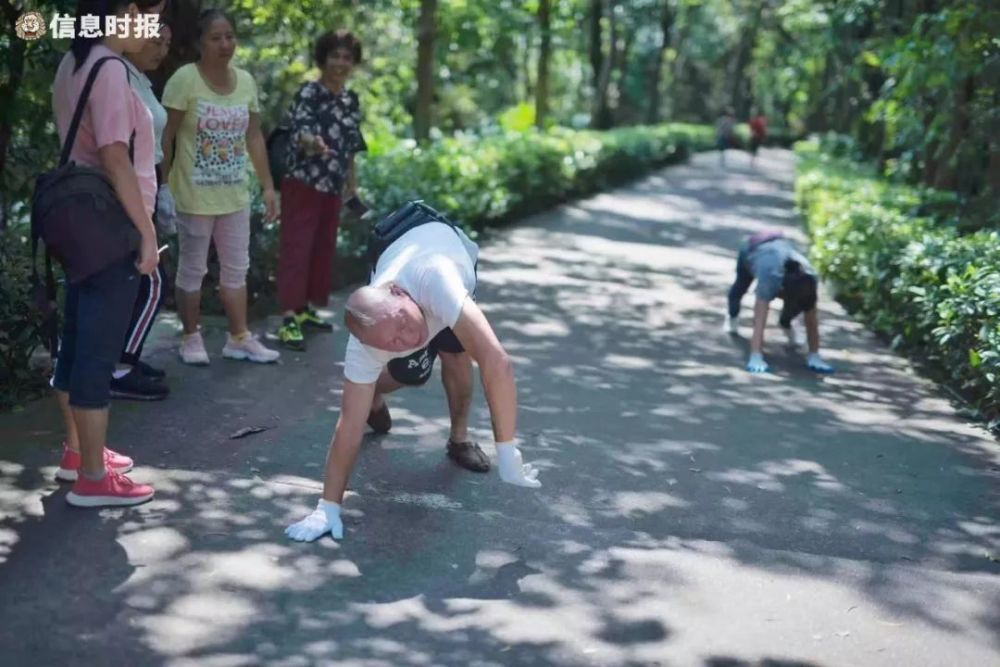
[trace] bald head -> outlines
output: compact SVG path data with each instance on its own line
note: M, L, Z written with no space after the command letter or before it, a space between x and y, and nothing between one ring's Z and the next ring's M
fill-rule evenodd
M377 349L395 352L414 349L427 342L427 325L422 311L404 290L394 283L378 286L367 286L357 289L349 296L345 306L344 322L351 334L362 343Z
M387 287L364 286L354 291L349 297L345 306L345 324L350 332L361 340L365 331L378 325L379 321L384 319L389 310L391 294Z

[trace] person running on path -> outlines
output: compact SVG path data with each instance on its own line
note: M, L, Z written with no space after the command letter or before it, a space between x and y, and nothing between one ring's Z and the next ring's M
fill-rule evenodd
M478 247L457 227L431 208L412 201L376 225L376 238L383 240L381 253L376 241L369 245L369 258L375 268L369 284L353 292L346 303L345 323L351 334L347 345L342 405L326 464L323 495L313 513L286 529L287 536L297 541L313 541L330 531L337 540L343 536L340 505L359 450L366 421L378 434L388 432L392 423L384 395L406 386L421 386L429 379L436 357L441 356L443 381L451 417L451 432L447 447L448 456L465 468L484 472L489 469L489 460L477 444L468 440L468 418L473 388L472 361L477 361L492 420L499 476L503 481L520 486L539 488L538 470L523 461L515 440L517 402L512 362L474 299Z
M751 165L755 164L759 148L766 142L767 130L766 117L755 109L752 109L748 123L751 134L750 143Z
M725 153L727 149L735 146L735 126L736 124L735 113L731 108L727 108L725 112L719 117L716 123L716 141L719 152L720 165L725 167Z
M793 324L793 319L802 313L805 324L809 351L806 362L808 368L819 373L831 373L835 370L819 354L820 343L817 307L817 274L806 258L796 250L780 231L766 231L752 236L743 243L739 251L736 269L736 278L728 293L728 310L723 327L725 332L734 335L738 335L738 317L742 298L756 279L757 283L750 353L746 368L751 373L763 373L770 370L763 356L764 333L770 302L776 297L784 301L779 323L784 330L792 348L801 346L800 335Z

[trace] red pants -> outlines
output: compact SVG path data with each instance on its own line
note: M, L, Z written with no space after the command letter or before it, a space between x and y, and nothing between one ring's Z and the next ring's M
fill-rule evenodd
M281 182L281 212L279 257L277 278L279 303L282 311L301 310L309 303L317 306L326 306L332 285L332 264L335 253L342 201L340 196L320 192L295 179L286 177Z

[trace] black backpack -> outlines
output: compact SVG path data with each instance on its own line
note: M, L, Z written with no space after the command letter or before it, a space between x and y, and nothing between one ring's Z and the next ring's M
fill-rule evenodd
M117 57L107 55L94 63L76 106L57 167L36 177L31 213L31 234L34 259L39 239L44 242L46 253L60 261L70 282L79 282L137 251L141 237L119 200L110 180L102 170L78 164L69 160L70 155L88 99L99 69L108 60L124 61ZM133 156L135 133L133 129L129 150L130 161Z
M109 60L119 60L125 67L127 76L131 76L128 67L120 57L108 56L97 60L92 67L78 101L62 150L58 167L37 176L32 199L31 217L32 281L36 301L46 315L50 341L50 350L54 351L55 319L53 308L56 291L50 258L56 258L61 264L69 281L77 283L136 252L139 247L141 236L122 206L109 179L102 170L77 164L69 158L90 93L100 68ZM37 272L37 247L40 239L45 245L46 284L43 292ZM135 133L133 129L128 156L133 159Z
M269 166L275 187L280 188L281 180L287 173L291 158L291 154L293 150L292 133L291 129L283 125L279 125L268 136L266 144Z
M386 249L403 235L416 227L433 222L439 222L449 225L458 235L459 227L445 216L419 199L408 202L375 224L370 235L367 247L367 258L373 272L379 258Z

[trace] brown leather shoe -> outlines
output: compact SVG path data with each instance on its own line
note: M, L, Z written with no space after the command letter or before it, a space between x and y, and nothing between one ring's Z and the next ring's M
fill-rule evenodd
M447 446L447 456L461 467L474 472L488 472L490 468L490 462L488 457L478 444L472 441L460 442L455 442L449 439Z
M390 431L392 424L391 416L388 408L387 403L383 402L382 408L370 412L366 423L371 427L376 434L385 434Z

